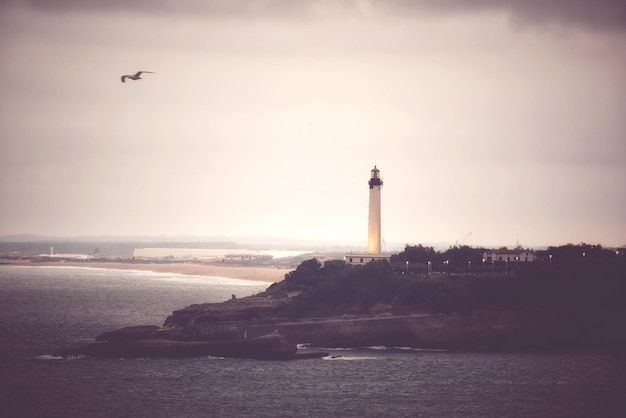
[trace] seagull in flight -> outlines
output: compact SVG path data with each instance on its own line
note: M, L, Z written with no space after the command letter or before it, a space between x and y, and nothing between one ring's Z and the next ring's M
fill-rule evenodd
M121 77L121 81L124 82L125 82L126 78L133 80L137 80L141 79L141 74L146 73L152 73L154 72L146 71L139 71L133 75L122 75Z

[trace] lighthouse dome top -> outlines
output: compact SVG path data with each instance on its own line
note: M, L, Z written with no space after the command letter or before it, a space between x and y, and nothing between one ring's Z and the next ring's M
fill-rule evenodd
M380 171L375 165L374 167L371 171L371 177L368 183L370 187L370 189L374 187L375 186L382 186L383 183L380 177Z

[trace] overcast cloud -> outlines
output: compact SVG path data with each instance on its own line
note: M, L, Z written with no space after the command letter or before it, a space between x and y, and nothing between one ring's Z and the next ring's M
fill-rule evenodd
M360 1L344 2L238 1L67 1L3 1L0 10L0 194L0 234L31 233L55 235L130 234L259 235L334 241L366 241L368 173L375 163L383 175L383 235L388 242L453 242L471 231L470 245L541 245L583 241L608 245L626 244L626 121L626 11L623 1ZM120 76L140 70L155 71L139 81L120 83Z
M413 18L425 13L454 14L468 14L478 12L500 12L510 15L513 20L533 25L555 22L567 25L578 25L606 30L615 29L624 30L626 23L626 4L621 0L422 0L304 0L300 1L280 0L241 0L235 1L213 0L188 0L175 2L167 0L110 0L105 2L98 0L3 0L7 5L38 9L50 12L73 12L77 11L100 12L123 12L169 14L200 14L207 17L224 18L263 18L357 16L380 15L399 18Z

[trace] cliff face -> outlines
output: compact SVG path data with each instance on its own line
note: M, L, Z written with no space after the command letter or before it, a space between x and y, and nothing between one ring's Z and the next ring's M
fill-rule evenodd
M276 332L270 333L256 338L234 341L180 341L167 339L167 333L150 331L144 326L141 335L133 331L134 337L127 333L128 329L124 329L101 335L97 340L104 341L92 344L76 349L65 350L55 353L55 355L67 357L84 356L103 358L139 358L162 357L178 358L208 356L245 358L271 360L287 360L296 359L297 345L288 343L284 337ZM321 353L317 356L326 355Z
M171 334L197 341L213 341L254 338L276 330L291 344L309 344L322 347L395 346L423 348L475 349L487 347L497 349L557 348L561 349L607 347L626 347L626 333L618 326L602 324L595 320L571 320L567 315L554 311L545 310L522 311L500 310L476 312L469 314L420 314L396 315L388 314L294 319L277 316L290 302L286 300L275 300L267 298L247 298L215 304L196 305L174 312L165 322L164 326Z
M193 305L175 312L165 320L164 327L172 337L175 333L182 339L206 341L236 340L256 337L274 331L271 325L277 318L278 313L287 305L288 301L269 298L250 298L234 299L221 303L213 303ZM252 330L249 336L247 328L253 324L265 324L264 329L272 328L262 334Z

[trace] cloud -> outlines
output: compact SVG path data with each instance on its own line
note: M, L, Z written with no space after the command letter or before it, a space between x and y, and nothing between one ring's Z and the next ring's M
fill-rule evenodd
M179 1L161 0L9 0L0 0L6 5L18 5L50 12L105 12L161 13L203 15L214 18L295 18L333 16L386 15L390 17L413 17L417 15L460 15L490 12L508 14L514 23L531 26L541 26L550 24L599 30L626 30L626 3L622 0L425 0L349 0L338 2L331 0L307 0L303 1L283 0L183 0Z
M293 16L304 13L314 6L313 2L300 2L281 0L242 0L238 1L220 0L183 0L179 1L163 0L53 0L0 0L5 5L21 6L27 8L56 13L73 12L122 12L156 14L201 14L209 17L222 18L235 17L239 18L256 17L278 17Z
M598 29L615 29L622 30L626 29L626 4L621 0L476 0L472 1L456 0L446 0L435 2L423 0L415 3L424 6L443 12L469 12L492 11L507 13L515 23L533 26L537 25L554 24L569 26L577 26ZM411 5L410 1L400 0L396 3Z

